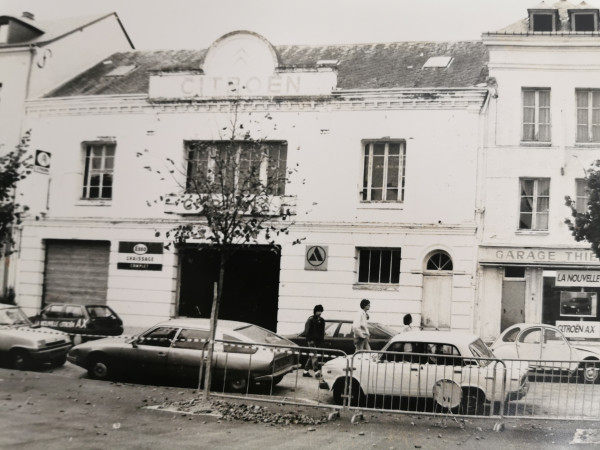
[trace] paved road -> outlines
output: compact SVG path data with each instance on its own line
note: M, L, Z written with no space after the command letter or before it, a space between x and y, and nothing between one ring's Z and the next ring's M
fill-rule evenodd
M94 381L87 379L77 367L67 365L64 369L53 372L22 372L0 369L0 448L44 449L103 449L110 448L157 449L172 448L297 449L316 448L326 450L343 448L354 449L363 448L395 449L414 448L435 449L459 446L466 449L497 448L510 449L571 448L576 428L594 428L588 423L537 421L507 421L505 432L492 432L493 420L456 420L445 418L390 414L367 414L367 421L354 425L350 423L350 415L346 412L336 421L314 426L262 424L220 420L211 416L196 416L148 409L144 407L170 401L195 397L195 390L189 389ZM320 408L275 405L267 406L274 410L299 412L321 416Z

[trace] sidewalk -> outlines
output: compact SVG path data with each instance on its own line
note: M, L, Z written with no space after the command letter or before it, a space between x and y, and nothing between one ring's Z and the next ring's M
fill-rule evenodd
M596 422L538 421L506 420L504 432L493 432L494 420L456 420L452 418L425 417L394 414L365 414L365 422L351 423L351 413L345 412L335 421L309 425L284 425L267 422L221 419L211 415L194 415L146 408L197 397L195 390L188 389L103 382L83 378L75 380L48 372L22 372L0 369L0 448L51 449L118 448L184 448L295 449L316 448L320 449L359 448L399 449L410 448L436 449L458 446L469 449L494 448L512 449L568 448L577 428L599 428ZM239 401L275 413L305 415L321 420L327 412L317 408L262 404Z

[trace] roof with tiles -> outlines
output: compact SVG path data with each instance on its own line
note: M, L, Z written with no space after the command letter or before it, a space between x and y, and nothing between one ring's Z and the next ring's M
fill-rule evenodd
M485 83L488 76L488 51L482 42L476 41L459 42L399 42L395 43L317 46L300 46L290 45L274 47L278 57L280 68L308 68L317 67L317 62L324 60L337 60L338 79L337 88L342 89L432 88L463 88ZM154 71L200 71L202 67L207 50L169 50L163 51L137 51L115 54L72 79L50 93L45 97L60 97L98 95L148 94L149 76ZM452 60L448 67L423 68L429 58L435 56L450 56ZM119 66L134 66L132 70L121 76L106 76Z

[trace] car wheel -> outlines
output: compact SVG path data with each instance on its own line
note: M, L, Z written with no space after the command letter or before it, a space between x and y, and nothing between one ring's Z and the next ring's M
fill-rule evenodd
M246 378L235 378L233 379L229 380L225 383L229 391L240 393L246 391L248 384L248 383Z
M474 389L464 389L462 398L460 404L459 409L459 413L465 415L475 415L482 414L484 409L484 395L481 391Z
M589 360L581 362L578 368L579 375L579 379L582 383L593 384L600 382L600 362L596 360Z
M18 370L25 370L29 369L32 365L31 357L27 351L22 349L18 349L11 351L10 356L11 368Z
M358 381L354 379L352 381L351 393L350 406L366 406L367 402L367 399Z
M88 373L91 378L101 380L108 380L112 373L107 357L97 356L92 359L88 365Z
M344 383L343 381L335 384L333 390L333 396L335 404L339 405L343 405L344 401Z
M67 356L65 355L62 356L57 358L52 359L50 362L51 366L54 367L59 367L63 366L66 362L67 360Z

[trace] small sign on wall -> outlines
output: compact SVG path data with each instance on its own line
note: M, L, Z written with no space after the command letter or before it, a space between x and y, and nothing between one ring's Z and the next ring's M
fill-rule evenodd
M600 322L582 321L556 321L556 327L568 338L600 338Z
M162 271L163 248L163 244L154 242L153 243L145 242L119 242L117 269L126 270L141 270Z
M307 245L305 251L305 270L326 271L328 263L328 246L312 245Z
M34 162L34 166L33 168L34 172L45 174L49 174L50 165L51 157L51 153L46 151L41 150L37 149Z

